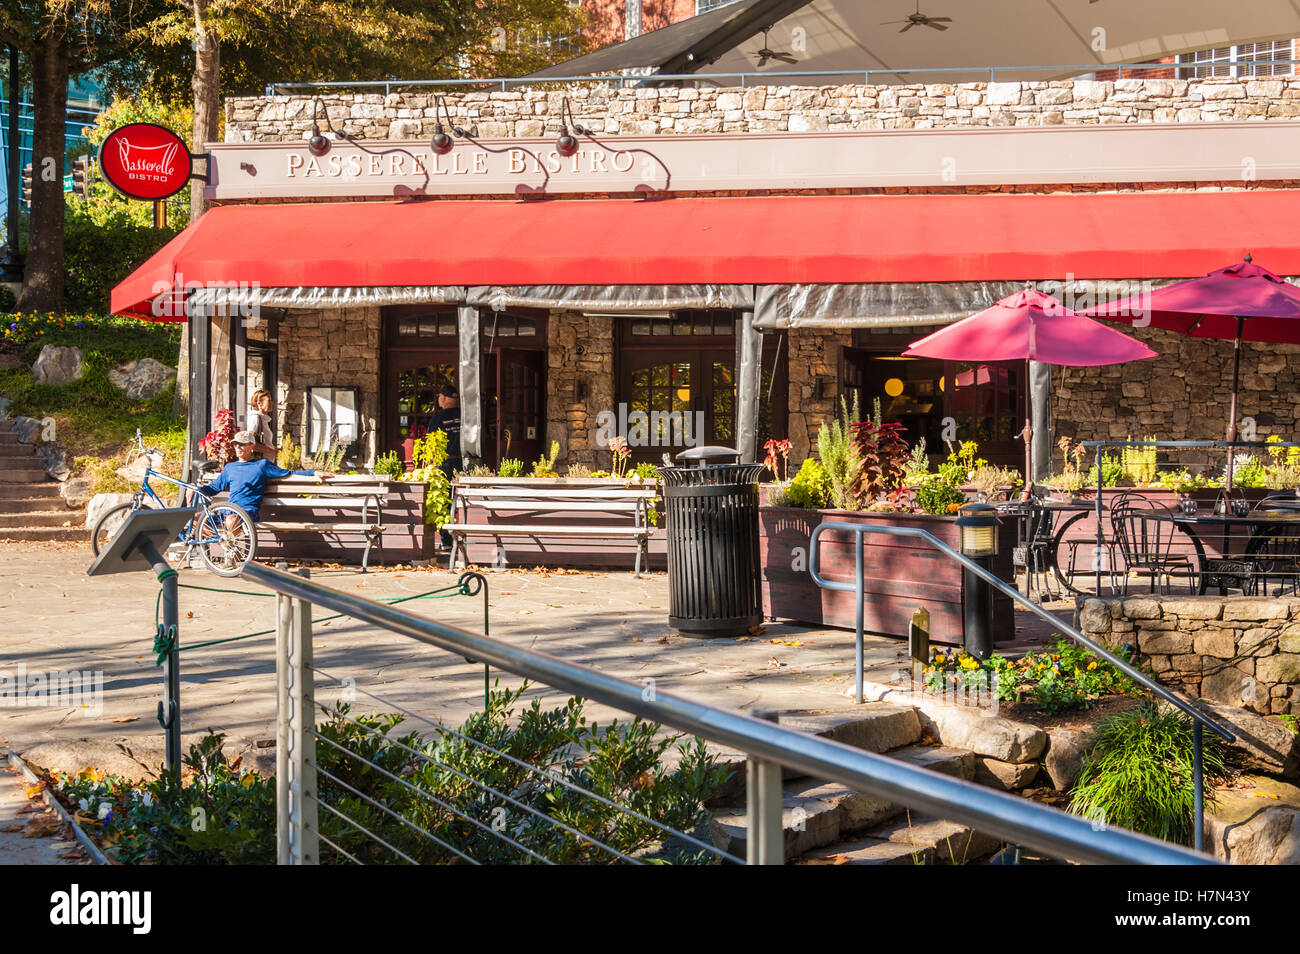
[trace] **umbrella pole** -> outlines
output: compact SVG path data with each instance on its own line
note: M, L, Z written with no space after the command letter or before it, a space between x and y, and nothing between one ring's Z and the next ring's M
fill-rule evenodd
M1234 344L1232 387L1230 401L1230 414L1227 429L1227 442L1235 442L1237 438L1237 415L1240 359L1244 319L1238 316L1237 321L1237 331ZM1225 498L1230 499L1232 489L1234 448L1228 447L1227 452L1227 464L1225 468Z

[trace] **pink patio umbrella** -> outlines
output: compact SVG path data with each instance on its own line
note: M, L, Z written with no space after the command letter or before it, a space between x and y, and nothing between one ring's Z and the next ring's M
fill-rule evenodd
M1100 323L1071 311L1052 296L1028 288L999 301L987 309L944 328L912 344L903 355L973 362L1025 360L1057 365L1092 366L1115 364L1157 356L1148 346ZM1026 464L1027 485L1031 470Z
M1114 320L1145 321L1149 317L1149 326L1176 331L1192 337L1232 340L1234 344L1232 385L1227 434L1227 441L1236 441L1236 433L1241 345L1243 340L1277 343L1300 343L1300 289L1252 262L1251 255L1245 254L1244 262L1213 271L1204 277L1179 282L1092 309L1087 313ZM1226 490L1231 491L1231 448L1226 475Z

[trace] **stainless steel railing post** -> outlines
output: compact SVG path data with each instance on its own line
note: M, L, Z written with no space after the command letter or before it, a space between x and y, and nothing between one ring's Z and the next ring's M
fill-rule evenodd
M286 643L287 707L286 733L289 747L285 758L287 771L288 837L289 865L314 865L319 863L318 793L315 763L314 724L314 675L312 671L311 622L312 603L296 597L289 611L289 631ZM302 569L297 574L309 579L309 571Z
M781 764L749 755L746 764L747 824L746 859L748 865L784 865L782 768ZM779 713L774 710L754 711L753 716L779 723Z
M289 647L292 636L292 620L293 598L277 592L276 597L277 627L276 632L276 663L275 667L277 700L276 713L276 811L277 864L286 865L291 863L290 846L291 840L289 802L289 769L290 737L289 728L290 698ZM278 563L277 570L287 570L287 563Z

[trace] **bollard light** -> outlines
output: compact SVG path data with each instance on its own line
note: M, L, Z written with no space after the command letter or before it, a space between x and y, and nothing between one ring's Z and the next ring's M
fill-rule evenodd
M979 660L987 660L992 653L993 590L987 581L969 568L963 568L963 621L965 650ZM960 535L960 549L963 555L975 562L985 571L991 571L993 558L998 554L998 532L999 524L996 508L986 503L972 503L963 506L956 522Z
M998 530L1000 526L996 508L986 503L971 503L961 507L956 524L960 529L960 549L963 555L975 559L995 556L998 552Z

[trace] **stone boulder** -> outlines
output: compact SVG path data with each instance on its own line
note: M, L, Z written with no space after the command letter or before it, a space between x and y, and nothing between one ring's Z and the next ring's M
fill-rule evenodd
M154 359L147 357L118 366L108 372L110 381L129 398L136 400L149 400L162 393L175 381L176 369Z
M105 512L123 503L129 503L132 499L132 494L115 494L101 493L93 496L87 505L85 527L92 530ZM116 520L107 529L110 535L114 534L125 518L124 514L121 519Z
M33 367L33 373L37 384L63 385L84 375L84 358L80 348L69 346L44 345Z
M88 478L71 478L60 485L60 493L69 508L76 509L86 506L89 498L92 484Z
M19 416L14 419L19 443L32 444L39 439L42 429L41 421L30 417Z
M1300 738L1278 719L1270 718L1230 705L1209 705L1210 713L1238 737L1231 747L1244 759L1246 770L1292 779L1300 777Z
M1217 858L1233 864L1256 865L1300 865L1300 788L1271 778L1247 775L1239 778L1234 788L1218 790L1215 794L1217 803L1205 816L1206 848Z
M53 442L36 446L35 454L45 465L47 474L53 479L61 482L67 480L71 474L71 470L68 452L63 446L57 443Z
M141 482L147 468L159 469L163 462L163 455L159 453L138 455L130 465L116 468L115 473L129 483L136 484Z
M1044 767L1055 789L1062 792L1070 790L1075 783L1084 759L1091 746L1091 740L1088 733L1062 728L1054 728L1049 731L1049 742L1044 763Z

